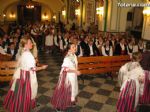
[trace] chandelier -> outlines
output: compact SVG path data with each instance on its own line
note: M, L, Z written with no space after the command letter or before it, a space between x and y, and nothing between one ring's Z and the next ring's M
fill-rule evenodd
M20 0L22 1L18 2L18 5L22 6L28 9L33 9L38 6L40 6L42 5L38 2L30 0Z
M34 7L34 2L30 0L28 0L26 3L26 8L31 9L35 8Z

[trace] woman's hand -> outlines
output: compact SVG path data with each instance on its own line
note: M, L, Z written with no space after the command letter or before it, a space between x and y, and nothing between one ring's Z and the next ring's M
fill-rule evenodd
M80 71L76 71L76 73L78 76L82 74L81 73Z
M140 75L138 78L138 79L140 83L144 83L144 76Z
M42 65L42 68L43 70L47 68L49 66L47 65Z
M36 71L38 71L46 69L48 66L49 65L41 65L36 67Z

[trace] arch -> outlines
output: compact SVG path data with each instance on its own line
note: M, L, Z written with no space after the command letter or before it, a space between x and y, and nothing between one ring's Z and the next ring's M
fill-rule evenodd
M3 13L7 15L5 19L5 21L13 21L17 20L18 17L17 12L17 7L16 6L18 5L18 1L14 1L16 2L13 2L7 5L7 7L5 7L4 11L3 9ZM43 8L42 7L41 14L41 20L44 21L46 20L44 18L43 20L43 16L45 12L48 16L48 19L47 20L51 20L53 15L57 13L55 12L54 12L48 4L40 3L39 3ZM10 10L11 7L16 7L16 9L12 12L15 14L15 18L11 18L10 16L11 12L11 8Z
M39 3L47 5L53 12L57 12L61 10L62 6L64 6L64 3L60 0L39 0L36 2L40 2ZM0 3L1 4L3 4L1 8L0 8L2 12L2 13L7 10L8 7L19 2L19 0L10 0L6 2L4 1L6 0L1 0ZM35 1L37 0L32 0Z
M18 1L14 1L16 2L11 3L5 7L5 10L4 8L3 13L6 13L9 7L16 4L17 6Z

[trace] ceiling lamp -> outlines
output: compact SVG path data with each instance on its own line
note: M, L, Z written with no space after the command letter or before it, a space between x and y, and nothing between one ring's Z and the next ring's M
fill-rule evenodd
M30 0L21 0L21 1L17 3L19 4L17 5L22 6L28 9L32 9L38 6L40 6L42 5L38 2Z
M26 8L31 9L35 8L34 7L34 2L33 2L30 0L28 0L26 3Z

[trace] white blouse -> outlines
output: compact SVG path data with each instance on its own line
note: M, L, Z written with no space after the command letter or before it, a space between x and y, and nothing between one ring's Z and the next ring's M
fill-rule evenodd
M24 51L20 58L19 63L20 68L24 70L31 70L31 68L35 68L36 63L34 58L31 52L29 51Z

